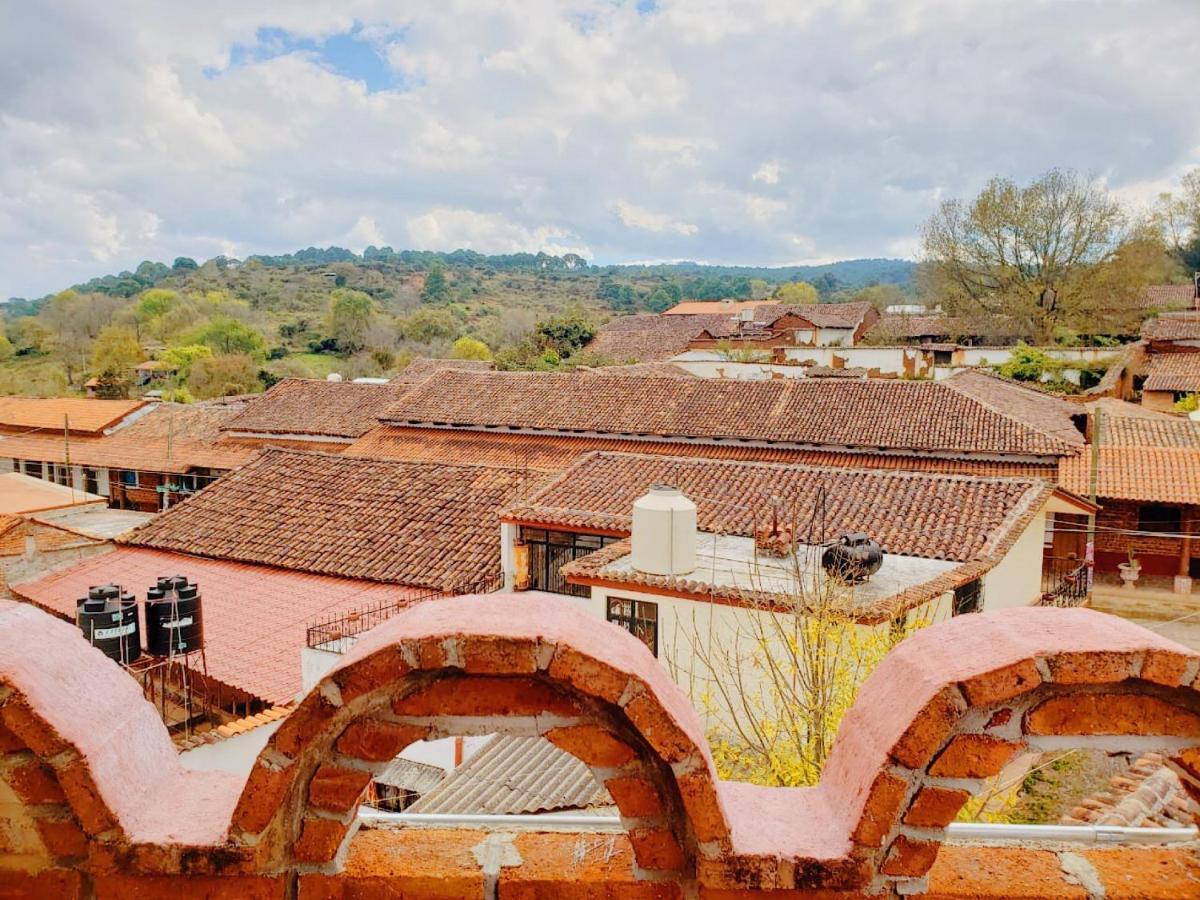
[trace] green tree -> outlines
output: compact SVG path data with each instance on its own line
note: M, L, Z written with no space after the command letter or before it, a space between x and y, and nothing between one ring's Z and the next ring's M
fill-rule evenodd
M817 303L819 299L818 290L813 286L805 281L782 283L775 291L772 297L787 305L809 305Z
M195 360L187 384L190 393L198 399L205 399L258 392L262 385L258 377L258 367L254 358L248 354L221 355Z
M486 344L472 337L464 336L455 341L451 354L453 358L467 360L492 360L492 355Z
M540 323L535 328L534 339L543 348L553 350L562 358L580 349L589 342L595 333L595 326L582 314L555 317Z
M450 290L444 267L440 265L434 265L429 269L421 295L422 302L431 303L443 302L449 298Z
M13 345L5 335L0 334L0 361L4 361L10 359L15 353Z
M193 344L202 344L209 347L216 355L227 356L242 354L258 359L265 358L266 346L262 336L253 328L240 321L229 317L219 316L193 332L186 343Z
M101 399L128 399L132 383L132 378L128 371L109 368L101 372L97 377L97 383L95 389L96 396Z
M363 292L344 288L337 288L331 293L329 320L329 334L337 343L340 352L350 354L363 350L367 344L367 338L375 317L375 304L371 297Z
M131 329L119 326L108 326L101 331L92 347L92 371L98 373L110 372L127 373L146 358L135 332Z
M420 343L428 343L440 338L452 338L457 333L458 325L452 313L446 309L432 309L424 308L415 311L400 323L401 334L407 339Z
M926 282L950 313L1007 316L1022 324L1025 333L1040 342L1049 340L1057 326L1082 327L1102 308L1119 308L1140 292L1145 283L1145 273L1139 266L1124 264L1120 251L1131 237L1124 212L1099 181L1069 171L1053 170L1023 187L1006 178L993 178L972 201L946 200L924 226L922 235Z
M198 264L194 259L187 257L177 257L172 264L172 269L177 270L194 270L198 269Z
M176 371L176 377L181 383L186 381L196 360L212 358L214 354L211 347L201 344L193 344L167 348L158 356L162 362Z

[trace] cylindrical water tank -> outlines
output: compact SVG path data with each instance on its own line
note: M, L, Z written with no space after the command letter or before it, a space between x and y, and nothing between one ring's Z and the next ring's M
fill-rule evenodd
M187 653L202 649L204 642L201 598L196 584L188 582L185 576L167 576L158 579L156 586L148 590L145 608L147 653L156 656L168 656Z
M683 576L697 569L697 513L695 504L674 487L666 485L653 485L649 491L634 503L632 515L631 562L635 569L648 574Z
M113 660L123 664L130 664L141 656L139 623L136 600L131 594L123 593L116 584L89 587L88 597L77 601L76 622L84 636L91 644Z

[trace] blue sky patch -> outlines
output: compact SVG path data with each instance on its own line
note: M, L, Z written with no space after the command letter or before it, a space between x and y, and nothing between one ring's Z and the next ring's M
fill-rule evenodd
M389 67L383 54L384 48L362 36L361 26L357 24L351 31L317 41L307 38L298 38L283 29L268 27L258 29L254 44L235 44L231 49L228 70L298 52L311 55L326 68L343 77L363 83L369 92L374 92L405 87L403 79ZM204 72L211 79L222 73L218 70L209 69ZM398 40L402 34L397 32L393 37Z

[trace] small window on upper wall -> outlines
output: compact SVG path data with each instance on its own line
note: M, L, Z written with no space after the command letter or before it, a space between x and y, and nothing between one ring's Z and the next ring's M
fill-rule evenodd
M955 589L954 594L952 615L956 616L964 614L982 612L983 602L982 579L976 579Z
M1180 533L1182 529L1181 507L1154 504L1140 506L1139 515L1138 530L1143 531L1170 533Z
M607 619L628 631L644 643L654 655L658 656L658 607L655 603L615 597L609 597L607 604Z

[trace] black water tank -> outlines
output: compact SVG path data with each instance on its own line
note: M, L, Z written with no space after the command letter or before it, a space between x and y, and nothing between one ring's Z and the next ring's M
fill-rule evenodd
M87 598L77 601L76 622L84 636L91 644L113 660L123 664L130 664L141 656L140 633L136 599L131 594L123 593L118 586L110 584L90 587Z
M155 656L167 656L188 653L202 649L204 641L201 599L197 585L189 584L184 576L167 576L158 579L156 587L148 589L145 607L146 622L147 652Z
M865 581L881 567L883 560L883 552L879 544L870 538L866 533L858 532L844 534L833 544L826 549L821 557L824 570L832 576L849 583L860 583Z

